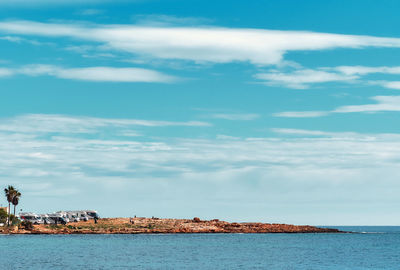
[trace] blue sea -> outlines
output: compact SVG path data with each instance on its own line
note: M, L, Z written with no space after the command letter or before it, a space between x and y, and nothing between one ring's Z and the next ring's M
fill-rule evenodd
M343 230L353 231L358 233L324 234L186 234L112 235L0 235L0 269L272 269L291 269L308 270L315 269L334 270L389 269L400 269L400 227L336 227Z

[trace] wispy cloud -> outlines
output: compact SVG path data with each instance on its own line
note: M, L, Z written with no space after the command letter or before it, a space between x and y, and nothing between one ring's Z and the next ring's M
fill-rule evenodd
M400 90L400 81L381 81L377 83L379 84L386 88Z
M169 127L176 126L199 127L204 127L211 126L210 123L197 121L178 122L170 121L158 121L134 119L121 119L103 118L70 116L45 114L29 114L7 119L1 119L0 124L0 131L14 132L19 133L28 133L32 132L41 133L95 133L99 132L99 129L110 128L119 128L124 133L129 132L131 133L135 131L128 128L135 127Z
M371 74L381 74L396 75L400 75L400 66L391 66L393 67L385 66L370 67L368 66L340 66L332 69L347 75L365 76ZM384 80L374 80L366 82L372 85L379 85L389 89L393 89L400 90L400 83L399 79L394 81Z
M0 68L0 77L6 77L11 76L13 75L13 71L9 69L5 68Z
M331 82L356 83L367 85L379 85L384 87L394 89L400 89L400 85L398 81L376 80L369 80L365 78L368 75L373 74L377 74L400 75L400 67L396 66L392 67L384 66L373 67L365 66L348 66L326 67L322 67L315 69L306 69L300 66L294 70L285 72L277 70L271 70L267 72L259 73L254 76L257 79L262 81L268 85L278 85L290 88L299 89L307 89L314 85Z
M168 15L160 14L144 14L140 15L136 15L132 17L137 25L156 26L196 26L209 24L213 22L213 20L207 18L199 17L180 17Z
M372 67L368 66L337 66L339 67L332 68L330 69L335 70L347 75L366 75L375 73L392 74L400 74L400 67L396 66L393 67L383 66Z
M358 136L359 137L367 137L371 136L367 134L363 135L352 132L329 132L317 130L292 129L284 128L272 128L271 131L276 132L274 133L289 135L305 136L309 136L314 137L314 136L319 137L333 137L340 138L338 137L345 138L354 138Z
M0 36L0 40L3 40L15 43L28 43L34 45L48 45L52 43L45 42L47 43L40 42L36 40L28 39L17 36Z
M20 73L33 76L46 75L54 76L59 78L91 81L114 82L172 82L177 79L153 70L138 68L125 68L103 67L70 68L61 68L56 66L46 65L34 65L20 69Z
M1 35L0 40L5 40L10 42L19 43L21 42L22 38L14 36L2 36Z
M346 203L347 207L356 201L365 201L367 206L377 202L390 204L397 200L397 194L387 194L381 186L399 187L398 174L399 169L398 154L400 150L400 134L375 134L339 133L290 129L275 129L280 134L294 134L296 137L246 138L219 137L215 140L178 138L170 139L161 137L151 140L147 137L116 137L114 133L102 129L101 125L111 125L111 129L118 133L126 130L125 119L80 118L71 116L29 115L0 119L0 184L14 183L26 193L24 203L26 208L50 211L56 206L46 204L47 196L57 195L56 205L62 208L62 202L68 201L68 206L73 207L88 203L106 215L128 214L114 209L121 201L108 200L106 204L101 202L118 191L125 203L131 205L146 205L155 200L168 200L170 204L184 200L188 206L204 206L205 200L224 205L224 210L235 206L232 202L239 200L243 209L253 209L252 204L262 205L272 201L277 205L285 204L292 208L299 204L303 205L325 204L329 201ZM93 130L97 131L89 136L78 136L73 130ZM82 192L87 200L75 202L74 198L82 198ZM293 214L282 208L290 220ZM208 215L218 215L210 207ZM375 197L369 196L372 189ZM40 191L45 196L37 196Z
M330 111L307 111L291 112L291 111L275 113L274 116L279 117L303 118L314 117L318 117L325 116L330 114L339 113L368 113L387 112L391 111L393 112L400 111L400 96L375 96L370 98L377 103L370 104L342 106Z
M131 25L90 25L44 23L28 21L2 21L0 25L0 31L13 34L55 37L68 37L88 41L101 43L113 49L149 57L165 59L177 59L201 62L224 63L239 61L249 62L258 65L266 65L282 63L284 53L292 51L323 50L339 48L349 48L358 49L366 47L400 47L400 38L383 38L379 37L335 34L298 31L285 31L250 29L211 27L158 27Z
M303 118L318 117L325 116L329 114L329 112L321 111L286 111L288 112L284 112L274 113L273 116L280 117L299 118Z
M78 12L77 13L77 14L85 16L92 16L102 14L104 13L104 10L96 9L85 9L83 10L82 10Z
M336 109L331 112L337 113L341 113L364 112L369 112L392 111L400 111L400 96L375 96L370 99L375 100L376 104L357 105L347 106L343 106Z
M260 117L261 116L257 114L243 113L218 113L210 115L210 117L218 119L231 120L247 121L254 120Z
M286 87L298 89L304 89L308 88L310 84L322 83L333 82L352 82L358 78L358 76L352 75L334 73L321 70L301 69L290 73L286 73L274 71L267 73L260 73L255 75L255 78L264 81L269 85L282 85Z
M178 78L173 76L167 75L154 70L139 68L131 68L99 67L69 68L67 68L51 65L36 64L34 65L29 65L18 68L7 68L0 69L0 76L22 75L33 76L51 76L59 78L66 79L100 82L136 82L169 83L179 80Z
M2 6L6 6L22 8L41 6L46 5L47 7L65 5L75 5L80 6L90 4L97 4L111 2L123 2L132 1L137 2L134 0L55 0L57 1L51 0L31 0L33 1L25 0L0 0L0 5Z

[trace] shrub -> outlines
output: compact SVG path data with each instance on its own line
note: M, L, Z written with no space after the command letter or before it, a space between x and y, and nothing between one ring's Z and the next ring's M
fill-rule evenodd
M3 209L1 207L0 212L0 223L6 223L7 219L7 217L8 213Z
M24 221L26 220L22 221L20 224L20 227L26 230L31 230L33 229L33 225L32 222L28 221Z
M10 215L10 222L12 226L19 226L19 225L21 222L21 220L17 217L13 215Z
M195 217L193 218L193 222L198 222L196 223L201 222L200 218L196 217Z

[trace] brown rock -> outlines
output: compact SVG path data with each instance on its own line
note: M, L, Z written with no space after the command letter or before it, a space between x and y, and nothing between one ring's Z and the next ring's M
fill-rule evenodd
M67 226L60 226L54 227L47 225L35 225L32 231L15 228L1 228L0 233L27 234L99 234L126 234L149 233L337 233L341 231L335 229L321 228L310 226L300 226L284 224L252 223L231 223L224 221L220 221L216 219L209 221L203 221L196 217L192 219L163 219L141 218L133 218L134 224L129 223L130 218L105 218L95 225L93 221L83 222L83 221Z

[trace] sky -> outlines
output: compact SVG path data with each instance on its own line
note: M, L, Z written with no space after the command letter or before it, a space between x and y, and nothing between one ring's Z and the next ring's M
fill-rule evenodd
M400 124L400 34L398 14L400 2L387 0L221 1L195 0L124 0L50 1L0 0L0 182L0 186L13 185L23 193L18 210L46 213L60 210L95 209L103 217L134 216L213 219L320 225L400 225ZM2 196L0 204L7 205Z

